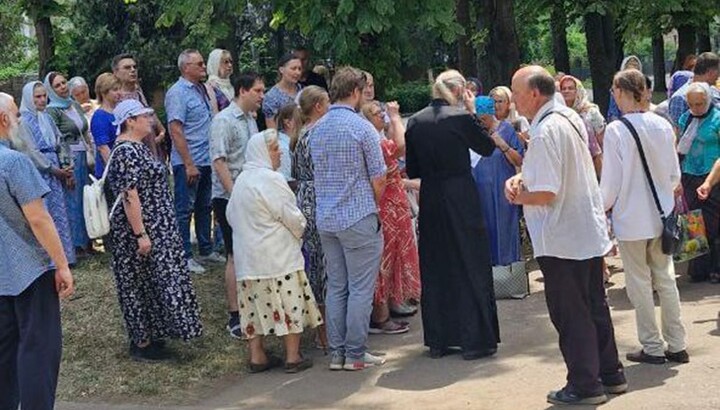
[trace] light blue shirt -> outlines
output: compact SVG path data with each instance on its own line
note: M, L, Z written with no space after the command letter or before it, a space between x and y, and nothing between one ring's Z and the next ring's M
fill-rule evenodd
M309 144L314 170L316 197L316 222L319 230L333 232L345 230L367 216L377 212L371 180L382 176L387 172L380 144L380 135L368 121L360 116L350 106L337 104L330 107L328 112L311 131L309 137Z
M286 181L294 181L294 178L292 178L292 154L290 146L290 137L286 134L282 132L278 132L278 143L281 150L281 161L279 169L277 171L281 173L285 177Z
M235 102L231 102L229 106L216 115L212 120L210 142L210 156L212 161L224 158L231 175L234 182L242 171L242 167L245 162L245 151L251 136L258 132L257 122L252 114L243 112ZM231 192L225 190L213 166L212 179L212 198L220 198L229 200Z
M175 121L181 121L191 158L196 166L210 166L209 145L210 127L212 119L212 111L209 99L204 87L200 84L194 84L181 77L168 91L165 98L165 106L168 123ZM173 146L171 154L171 164L175 166L184 164L175 146Z
M28 157L21 153L11 150L3 142L0 146L0 296L16 296L20 294L52 266L50 259L35 237L22 211L21 207L33 201L44 197L50 190Z

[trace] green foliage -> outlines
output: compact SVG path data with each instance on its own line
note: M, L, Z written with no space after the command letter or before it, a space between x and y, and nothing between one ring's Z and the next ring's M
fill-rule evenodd
M21 31L23 20L22 12L23 12L22 6L20 0L3 0L0 4L0 56L2 56L2 62L0 62L0 67L5 67L14 65L19 60L23 58L24 51L30 46L30 41L24 37Z
M419 81L406 83L388 89L385 95L387 101L396 101L399 103L401 111L404 113L412 113L420 110L428 105L431 100L431 86L426 82Z

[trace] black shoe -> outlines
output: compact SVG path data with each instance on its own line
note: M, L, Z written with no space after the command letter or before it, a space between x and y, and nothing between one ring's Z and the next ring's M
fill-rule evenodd
M434 359L438 359L441 358L449 353L449 350L446 348L435 348L431 347L429 350L429 356Z
M494 349L472 350L462 352L462 358L465 360L476 360L482 358L491 356L495 354L498 350L493 348Z
M165 349L166 345L166 340L164 339L157 339L151 341L151 345L155 347L156 349L161 350Z
M312 359L303 357L299 362L291 363L285 363L285 373L294 374L308 369L313 367L313 363Z
M278 367L284 364L284 361L278 357L271 355L267 355L267 362L260 364L256 364L249 361L249 372L255 374L253 373L258 373L266 371L272 368Z
M606 394L622 394L628 391L628 384L626 379L622 370L621 370L616 373L612 375L601 376L601 382L603 386L604 390Z
M154 345L152 343L144 347L141 347L134 343L131 343L130 348L130 355L133 360L143 362L158 362L170 359L170 356L166 352Z
M547 396L547 402L556 405L597 405L602 404L608 401L607 395L603 394L588 396L582 396L570 391L566 387L558 391L551 391Z
M689 356L686 350L684 350L677 352L673 353L668 351L665 352L665 358L669 361L679 363L689 363Z
M607 394L616 394L614 395L622 394L626 393L628 389L628 383L626 382L621 382L623 383L615 384L607 384L603 383L603 385L604 389Z
M666 358L663 356L654 356L646 354L642 349L638 352L634 353L629 353L626 355L626 359L633 362L652 364L660 365L666 363Z

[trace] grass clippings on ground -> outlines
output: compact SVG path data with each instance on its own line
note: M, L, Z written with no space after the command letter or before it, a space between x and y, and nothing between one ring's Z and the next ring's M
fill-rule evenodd
M224 377L241 374L246 364L246 348L243 342L230 338L225 328L227 318L222 266L213 267L203 275L192 275L193 282L201 309L201 317L204 327L204 336L188 343L172 340L168 346L178 355L176 360L165 363L155 364L141 363L131 360L128 353L129 344L118 302L114 278L110 266L110 259L107 253L83 260L73 271L77 290L75 297L62 303L63 336L64 347L57 398L64 401L157 402L183 404L196 402L205 390L213 387L214 382Z

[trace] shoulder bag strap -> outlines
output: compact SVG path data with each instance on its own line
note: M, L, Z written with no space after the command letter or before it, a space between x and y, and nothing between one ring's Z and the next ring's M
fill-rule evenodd
M665 218L665 214L662 209L656 189L653 181L642 145L638 134L636 130L632 124L628 119L624 117L620 117L619 119L629 130L634 139L638 149L640 157L648 183L652 192L655 203L658 211L662 220L666 219Z
M583 142L582 135L580 131L572 121L565 115L559 112L555 111L549 111L542 116L538 122L539 125L544 119L553 114L556 114L560 116L566 120L572 127Z
M130 148L134 149L132 143L128 143L126 144L121 144L115 147L111 152L110 156L108 157L108 161L103 172L102 178L100 180L104 187L105 181L107 176L111 161L115 152L121 148L122 146L126 145ZM116 199L111 208L109 214L108 218L112 218L112 216L118 205L120 204L123 194L121 193Z

